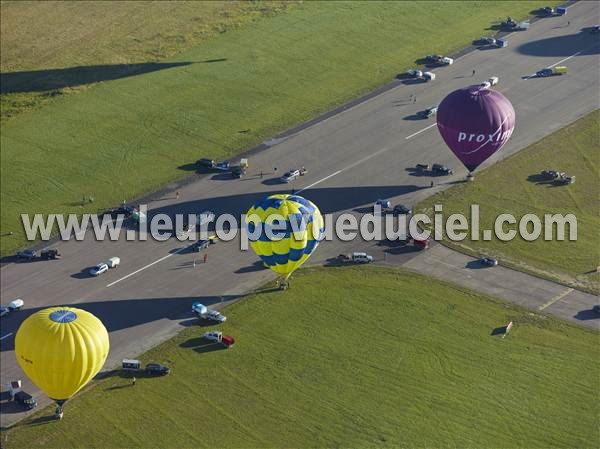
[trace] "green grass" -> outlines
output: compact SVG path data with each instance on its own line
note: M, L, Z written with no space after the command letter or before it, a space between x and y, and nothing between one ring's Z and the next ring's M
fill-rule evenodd
M544 2L487 2L305 2L288 11L220 35L178 55L175 61L192 63L101 83L74 95L58 96L43 107L3 122L1 126L1 200L3 208L0 226L0 235L12 231L15 235L1 238L1 254L5 255L25 243L19 214L78 213L91 212L154 190L189 173L177 168L191 163L201 156L219 158L231 156L260 142L265 138L316 115L392 79L395 74L413 65L415 59L432 52L446 53L470 43L473 38L489 33L490 24L509 14L515 17L523 16ZM95 203L81 208L78 203L84 195L93 195ZM202 62L215 59L225 61L210 63Z
M54 73L47 70L83 66L95 66L109 64L126 64L158 61L170 57L221 34L244 26L264 17L268 17L294 6L296 2L270 1L266 2L194 1L162 2L132 1L124 2L97 2L91 1L71 2L1 1L0 5L1 13L0 65L2 73L22 72L29 86L60 84L70 81L69 72ZM41 93L36 91L2 94L0 119L5 120L24 112L41 107L57 96L81 91L79 88L45 88Z
M518 219L529 212L543 218L544 214L574 214L577 219L577 241L545 241L541 239L531 242L526 241L519 237L509 242L503 242L494 237L491 241L473 241L469 238L461 242L444 241L450 246L474 254L486 253L497 256L502 263L596 293L600 292L600 276L594 271L600 264L600 143L600 111L596 111L497 164L477 175L475 182L460 184L426 200L418 206L417 210L430 212L434 204L442 204L445 217L455 213L470 215L470 204L480 204L480 233L485 229L493 229L494 218L503 213L511 214ZM557 187L547 183L532 182L527 178L545 169L557 169L576 176L576 183L568 186Z
M5 433L7 448L132 447L202 447L213 448L326 447L545 448L597 448L599 403L598 333L547 316L531 313L457 286L394 269L367 267L363 268L325 268L304 270L295 276L292 288L284 293L275 290L256 294L225 309L229 320L221 329L235 336L238 343L230 350L206 351L199 336L207 329L195 325L141 357L146 361L161 361L173 367L172 375L158 379L140 378L134 388L130 379L116 376L96 382L91 388L67 404L64 421L36 424L36 418L53 414L50 406ZM490 335L491 330L512 320L516 324L506 339Z

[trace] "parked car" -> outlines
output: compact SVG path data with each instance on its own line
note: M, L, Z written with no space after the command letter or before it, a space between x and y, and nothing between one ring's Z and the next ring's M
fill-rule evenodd
M544 15L549 16L551 16L555 14L555 11L553 7L547 6L542 8L541 8L540 12Z
M549 180L553 180L559 177L560 176L560 172L559 171L551 170L542 170L540 174L543 178Z
M491 87L491 83L489 81L485 81L481 83L480 83L479 87L482 89L487 89Z
M99 264L93 267L89 270L89 274L92 276L98 276L108 271L109 269L108 265L105 263L99 263Z
M430 238L424 239L414 238L413 241L414 246L422 249L423 250L429 249L431 246L432 242Z
M592 312L597 313L595 314L600 314L600 305L594 305L592 308Z
M402 204L399 204L394 207L393 212L399 214L411 214L412 212L412 210L408 207Z
M219 323L222 323L226 321L226 316L215 310L209 309L202 317L207 320Z
M29 394L23 391L18 391L18 392L14 394L13 398L16 403L23 405L26 409L30 410L36 407L37 405L37 401Z
M433 175L438 176L442 176L454 174L452 169L440 164L435 163L437 164L433 164L431 170Z
M495 45L496 43L496 39L492 37L486 36L481 36L477 41L477 43L485 45Z
M435 55L427 55L424 59L428 62L433 63L437 63L444 57L441 55L433 54Z
M25 250L19 251L16 254L17 259L22 259L30 261L36 258L37 256L37 251L29 249Z
M213 342L221 343L228 348L232 346L235 342L234 338L230 336L224 335L219 331L210 331L203 334L203 338Z
M518 22L514 21L510 16L505 20L500 23L501 27L509 29L512 29L516 27Z
M41 259L48 260L52 260L60 258L61 255L58 249L45 249L41 251L40 255Z
M233 178L240 178L244 175L246 174L246 170L243 167L239 166L235 166L231 168L231 173Z
M161 364L157 363L148 363L145 368L145 372L150 375L166 375L170 373L170 368Z
M123 359L122 362L122 369L125 371L136 371L140 370L142 365L140 361L135 359Z
M207 169L211 169L215 168L216 164L214 160L206 158L203 158L196 161L196 167L200 169L202 168Z
M283 174L281 178L280 178L282 182L287 183L288 183L300 177L301 175L300 170L296 169L292 169Z
M350 258L353 263L363 264L364 263L372 263L373 261L373 257L364 252L353 252Z
M425 81L430 81L435 80L436 76L435 73L431 72L424 72L422 78Z
M568 72L568 68L564 66L558 66L550 68L545 68L537 72L536 71L536 76L539 77L546 77L565 74Z
M437 106L434 106L418 112L418 116L422 118L428 118L433 116L436 115L437 111Z
M215 169L223 171L226 171L230 169L230 162L228 161L222 161L217 163L216 163L214 167Z
M489 267L493 267L498 265L498 263L497 259L489 257L484 257L479 260L479 262L483 265Z
M574 176L570 176L565 173L560 173L559 176L554 182L561 185L566 185L575 183L576 177Z
M420 78L423 76L423 72L421 70L417 69L411 69L406 72L406 75L411 78Z
M191 246L191 247L193 251L200 252L200 251L209 247L211 243L211 241L207 239L201 239L197 241Z
M499 82L499 77L497 76L493 76L489 78L488 81L492 86L497 85Z
M200 315L205 315L208 311L207 307L201 303L197 302L196 302L192 304L192 311L197 314Z
M377 199L374 205L375 207L378 206L383 210L387 210L392 208L391 203L389 200L385 199Z
M17 311L21 309L24 305L24 301L22 299L18 298L9 303L8 305L8 309L11 311Z

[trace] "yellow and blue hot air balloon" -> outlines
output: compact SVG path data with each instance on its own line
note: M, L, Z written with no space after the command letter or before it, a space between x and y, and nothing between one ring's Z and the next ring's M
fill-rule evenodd
M52 307L40 311L27 318L18 329L15 339L15 353L17 361L27 376L49 397L57 403L56 417L62 418L62 408L65 402L87 384L99 371L105 363L109 350L109 339L107 330L99 319L90 313L81 309L66 307Z
M317 206L310 201L298 195L278 194L268 197L258 202L247 212L246 223L250 245L257 254L267 266L287 280L291 273L306 261L317 247L324 233L324 223L323 218Z

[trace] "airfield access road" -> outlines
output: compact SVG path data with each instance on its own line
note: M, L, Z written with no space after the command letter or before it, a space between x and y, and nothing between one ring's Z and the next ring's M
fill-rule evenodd
M452 66L435 69L438 78L429 84L399 79L396 87L278 142L268 149L251 156L249 175L237 181L220 174L198 176L197 182L174 188L173 193L150 203L148 213L198 213L204 210L237 215L245 212L254 201L271 193L296 191L317 204L323 213L339 214L349 212L360 215L369 210L377 197L412 205L437 190L464 179L467 173L444 144L435 127L434 119L422 120L416 117L418 111L437 104L452 90L499 76L498 90L509 98L516 110L517 124L510 142L488 165L521 149L597 108L599 79L597 63L600 46L598 36L581 30L597 23L597 2L580 2L569 8L568 16L548 18L535 22L529 30L509 34L509 47L500 49L481 48L458 58ZM83 241L60 242L63 260L25 263L11 263L0 269L2 302L23 297L26 309L1 318L1 385L13 379L25 379L14 357L14 336L22 320L41 308L56 305L68 305L88 309L103 321L110 332L111 350L107 367L116 366L121 358L134 356L195 322L191 313L191 303L198 300L208 305L226 303L272 279L272 272L264 269L251 251L241 253L237 240L219 243L207 249L208 263L202 263L201 254L189 252L187 245L174 239L163 242L96 241L90 235ZM324 242L316 252L310 263L322 263L340 253L361 249L381 255L381 247L356 240L348 243ZM588 297L571 294L545 308L544 312L576 315L592 306ZM443 163L456 169L453 177L435 178L436 186L430 189L431 178L417 176L411 169L416 163ZM120 256L122 265L97 278L89 278L82 270L112 256ZM550 78L531 78L531 74L544 67L558 64L569 66L569 74ZM285 170L305 166L309 173L290 184L280 184L277 180ZM1 423L5 426L21 418L23 413L3 401ZM390 255L390 262L404 263L420 253L403 252ZM43 404L49 401L27 381L23 385ZM518 293L526 297L530 292L526 289ZM419 258L427 264L427 253Z

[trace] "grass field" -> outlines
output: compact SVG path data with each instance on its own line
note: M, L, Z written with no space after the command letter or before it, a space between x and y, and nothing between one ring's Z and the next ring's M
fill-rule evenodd
M531 242L518 238L506 243L495 238L490 241L471 241L470 237L462 242L446 242L451 246L473 254L490 254L498 257L501 263L557 280L564 283L598 293L600 289L600 275L594 271L600 264L600 161L600 111L596 111L543 139L530 147L478 174L475 182L458 185L428 199L416 208L420 211L428 211L436 204L443 204L445 217L453 213L469 214L471 204L479 204L481 209L480 230L493 228L494 218L503 213L510 213L518 219L529 212L541 217L545 214L574 214L577 218L577 241L545 241L541 239ZM576 176L576 184L558 187L529 177L545 169L560 170Z
M415 59L433 51L445 53L468 44L475 37L488 33L490 24L509 14L515 17L523 16L544 3L538 2L486 2L305 2L285 12L217 36L178 55L176 59L152 63L118 66L98 66L96 70L57 69L53 76L66 77L74 88L84 90L76 95L59 95L43 107L3 122L1 126L1 199L3 207L0 233L14 232L14 236L1 238L1 252L4 256L25 243L20 218L21 213L79 213L93 211L154 190L189 173L178 168L191 163L200 156L227 157L253 146L267 137L314 116L389 80L398 72L414 64ZM79 202L84 195L93 195L95 203L81 208ZM87 81L109 80L86 90Z
M116 376L96 382L92 388L67 404L64 421L41 423L40 417L53 414L50 407L4 433L7 448L130 447L288 447L326 447L545 448L597 448L599 403L597 396L600 368L598 361L598 334L553 318L525 311L459 287L395 269L369 267L305 269L295 277L292 290L259 293L225 309L229 321L221 329L235 336L238 343L230 350L215 350L198 337L208 328L193 326L143 356L144 361L163 361L174 369L166 378L140 378L133 387L130 379ZM490 333L512 319L515 327L505 340Z
M158 61L170 57L223 33L236 29L294 6L296 2L280 2L181 1L175 2L124 1L114 2L80 1L76 2L52 1L1 1L0 6L1 12L0 67L3 75L0 118L4 120L25 111L40 107L62 94L78 92L86 88L77 83L80 73L74 67L90 67L101 82L101 66L118 65L113 71L126 71L127 65ZM18 92L13 92L14 84L18 84ZM91 76L88 83L95 79Z

